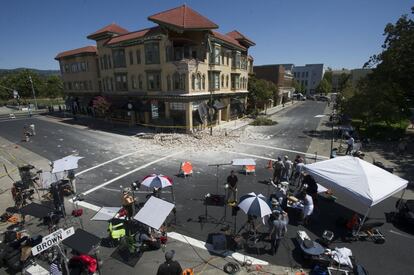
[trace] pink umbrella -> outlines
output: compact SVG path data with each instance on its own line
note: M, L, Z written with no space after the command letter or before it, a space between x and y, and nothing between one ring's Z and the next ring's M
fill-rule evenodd
M171 186L173 185L173 181L170 177L160 174L152 174L147 176L142 180L141 184L148 187L153 188L162 188L166 187Z

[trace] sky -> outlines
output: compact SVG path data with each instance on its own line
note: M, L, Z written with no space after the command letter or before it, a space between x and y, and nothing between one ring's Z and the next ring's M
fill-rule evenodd
M87 35L113 22L131 31L153 26L147 17L158 12L186 4L220 26L219 31L224 33L237 29L255 42L256 46L250 48L249 52L254 58L254 65L290 63L297 65L321 63L334 69L362 67L372 54L380 53L384 38L383 33L386 23L395 23L402 14L409 14L414 2L406 0L222 0L188 0L184 1L168 0L129 0L25 0L6 0L1 3L0 14L0 67L8 69L22 67L41 69L58 69L58 63L54 58L59 52L89 45L94 45L95 41L86 39Z

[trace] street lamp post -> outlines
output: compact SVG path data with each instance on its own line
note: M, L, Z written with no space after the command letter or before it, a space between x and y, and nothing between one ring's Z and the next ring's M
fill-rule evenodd
M31 84L32 92L35 103L35 109L37 110L38 108L37 101L34 88L32 78L33 77L29 76L29 80Z

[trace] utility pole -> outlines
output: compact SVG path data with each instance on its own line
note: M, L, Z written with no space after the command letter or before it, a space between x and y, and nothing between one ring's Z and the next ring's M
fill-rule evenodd
M335 122L334 114L335 114L334 110L334 106L332 106L331 119L331 136L330 153L330 157L331 159L333 154L332 152L333 148L334 134L334 120Z
M32 78L33 77L29 76L29 82L30 80L32 90L33 96L35 103L35 110L39 109L38 108L37 101L34 88Z
M210 128L210 134L212 137L213 133L213 125L212 127L213 119L213 92L214 91L210 90L210 107L209 112Z

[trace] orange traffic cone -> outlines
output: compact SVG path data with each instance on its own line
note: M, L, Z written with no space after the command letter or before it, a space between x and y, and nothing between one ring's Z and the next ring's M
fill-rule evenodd
M273 169L273 167L272 160L269 160L267 165L266 168L269 169Z

